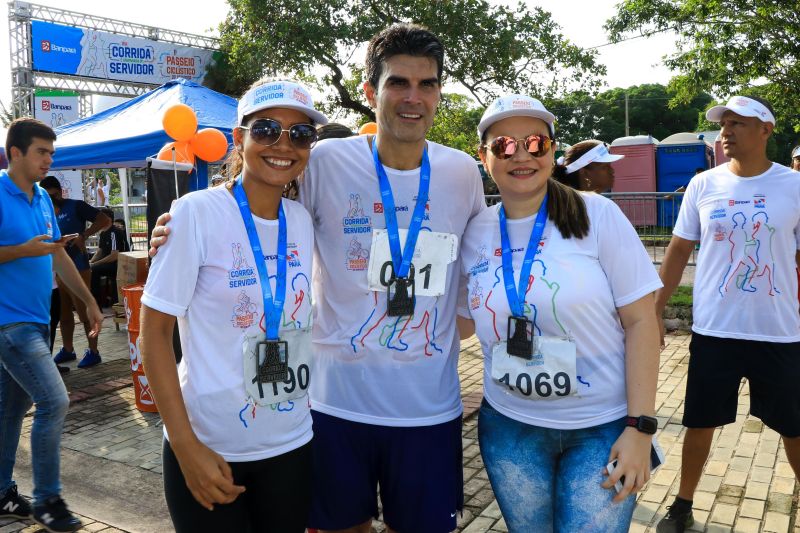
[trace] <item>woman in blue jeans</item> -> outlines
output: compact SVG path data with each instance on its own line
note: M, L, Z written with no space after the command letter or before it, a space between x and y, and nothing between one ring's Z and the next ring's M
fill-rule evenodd
M576 192L554 181L554 118L539 101L521 94L502 97L488 107L479 125L480 157L499 190L503 202L472 218L462 241L462 267L468 279L467 308L460 309L462 332L475 328L485 356L485 399L479 416L479 440L482 456L501 510L511 532L624 532L629 528L635 500L632 495L648 481L658 363L659 339L652 292L662 285L634 229L616 205L598 194ZM616 460L616 467L609 476L606 465ZM613 486L625 476L619 492Z

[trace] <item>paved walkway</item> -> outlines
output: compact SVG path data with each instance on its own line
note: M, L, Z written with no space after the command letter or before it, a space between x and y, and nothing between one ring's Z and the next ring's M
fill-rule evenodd
M105 329L99 342L104 363L90 370L77 370L74 362L65 380L73 402L65 426L62 456L64 490L69 506L84 517L86 531L166 532L171 530L161 488L160 450L162 429L158 415L138 412L134 406L128 361L127 332L114 330ZM716 434L711 458L695 499L695 531L800 533L799 487L788 464L778 435L747 415L748 392L746 383L742 391L737 421ZM661 358L657 404L660 426L659 439L668 460L640 496L631 532L655 532L654 524L664 515L677 489L680 463L680 449L684 431L680 424L688 359L689 335L670 335ZM459 365L465 409L464 442L465 511L457 529L466 533L507 532L482 464L477 443L477 409L481 400L482 358L476 338L463 342ZM22 492L29 495L31 488L28 438L31 416L26 419L16 475ZM0 533L40 530L23 521L0 521ZM376 522L374 531L383 532L382 524ZM84 347L80 339L77 344L80 352Z

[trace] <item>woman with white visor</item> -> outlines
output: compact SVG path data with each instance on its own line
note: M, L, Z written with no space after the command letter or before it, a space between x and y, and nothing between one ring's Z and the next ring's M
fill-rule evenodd
M622 159L625 155L616 155L609 152L606 144L597 140L585 140L577 143L569 148L562 157L558 159L558 163L554 169L553 176L558 181L578 190L601 193L610 191L614 183L614 170L611 163Z

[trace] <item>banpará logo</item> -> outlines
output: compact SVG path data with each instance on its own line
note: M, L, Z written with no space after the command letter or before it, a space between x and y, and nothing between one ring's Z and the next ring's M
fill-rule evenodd
M50 52L51 50L51 44L49 40L42 40L41 43L41 48L43 52Z

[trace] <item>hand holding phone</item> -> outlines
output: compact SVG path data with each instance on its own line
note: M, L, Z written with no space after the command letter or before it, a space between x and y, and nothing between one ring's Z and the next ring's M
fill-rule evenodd
M71 234L63 235L55 242L60 243L66 244L75 239L79 237L79 233L75 233Z
M660 466L664 463L665 459L664 453L657 440L654 436L653 438L650 453L650 464L651 474L656 472ZM615 483L614 487L617 493L621 491L625 482L625 477L624 475ZM618 461L616 459L606 466L609 477L617 466Z

